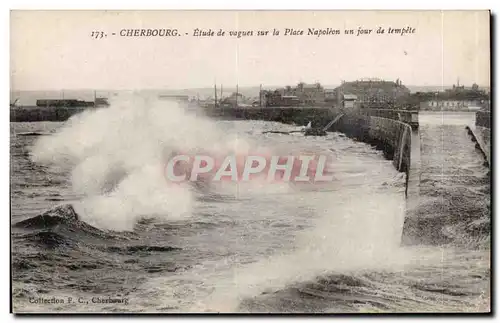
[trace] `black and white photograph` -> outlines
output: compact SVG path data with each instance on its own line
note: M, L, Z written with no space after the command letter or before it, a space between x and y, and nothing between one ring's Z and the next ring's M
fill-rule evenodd
M194 314L410 314L491 313L492 185L491 104L491 13L487 10L105 10L19 10L10 10L10 279L11 312L15 314Z

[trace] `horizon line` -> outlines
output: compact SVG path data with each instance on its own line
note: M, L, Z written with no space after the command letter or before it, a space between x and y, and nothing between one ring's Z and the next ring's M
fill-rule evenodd
M63 88L56 89L52 88L42 89L10 89L9 92L52 92L75 91L143 91L147 90L162 91L182 91L204 89L213 89L214 85L209 86L203 86L187 88L148 87L131 89L132 88L71 88L61 89ZM270 85L259 84L255 85L239 85L229 86L225 87L230 89L238 87L239 89L246 88L256 88L262 86L268 88L268 87L277 88L286 86L288 85ZM404 86L409 87L428 87L439 88L452 87L457 84L441 85L427 85L405 84L403 83ZM491 88L491 85L482 85L478 84L478 88ZM333 84L319 83L323 85L331 86ZM464 87L469 88L473 85L467 86L461 83L461 86L466 86ZM215 84L219 89L219 86L225 84ZM334 86L337 87L343 84L338 84ZM356 82L354 81L349 81L345 83ZM305 83L308 84L313 84L311 83Z

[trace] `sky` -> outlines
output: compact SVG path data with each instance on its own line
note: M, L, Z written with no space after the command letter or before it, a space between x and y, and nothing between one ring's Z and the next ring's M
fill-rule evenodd
M11 11L10 90L115 89L176 89L210 87L215 83L230 86L278 85L319 82L332 85L363 78L400 79L404 84L426 86L448 86L457 82L470 86L474 83L484 86L490 86L490 28L488 11L90 11ZM180 35L173 37L121 37L120 32L124 29L177 29ZM340 30L340 35L307 36L308 28L323 29L330 28ZM193 37L194 28L226 32L225 36ZM415 33L403 35L389 34L388 28L415 28ZM253 31L255 35L238 38L229 35L229 31ZM285 28L304 31L304 35L284 35ZM357 28L372 29L371 34L356 36ZM108 36L98 39L90 37L93 31L102 32ZM256 36L258 30L269 30L269 36ZM355 35L344 35L344 29L355 29ZM378 27L385 28L385 34L376 34ZM279 36L272 36L273 29L281 31Z

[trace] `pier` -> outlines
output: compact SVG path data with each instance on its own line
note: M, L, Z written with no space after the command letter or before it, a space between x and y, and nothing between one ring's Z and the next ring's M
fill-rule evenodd
M418 136L412 142L411 167L414 171L409 172L405 222L403 230L403 244L410 245L425 243L446 244L454 238L447 229L466 218L470 221L466 230L484 230L480 224L476 224L470 216L476 213L468 213L464 210L484 207L483 195L487 189L489 172L483 160L482 149L479 145L475 146L467 129L471 129L476 136L481 136L474 125L474 119L479 120L474 112L461 112L444 111L438 112L428 111L419 113L420 121Z
M454 213L451 220L445 211L434 217L429 217L429 208L440 202L444 211L452 207L457 203L462 203L462 196L459 188L462 182L468 185L478 185L474 181L475 177L463 169L463 165L480 165L481 158L470 139L464 126L455 124L451 115L448 124L441 122L433 124L420 118L420 112L415 110L377 109L339 109L319 107L300 108L284 107L273 107L271 108L242 108L226 110L220 109L211 115L231 119L254 119L280 122L302 126L311 121L313 128L324 130L325 126L330 131L338 131L353 139L367 143L382 151L386 159L391 160L395 169L406 174L406 209L402 234L402 244L409 245L430 241L440 244L449 241L445 229L448 222L462 218ZM476 114L475 126L469 127L478 144L478 148L483 152L488 164L490 164L490 117L488 112L480 111ZM453 195L439 198L435 196L444 196L442 192L443 187L453 187Z

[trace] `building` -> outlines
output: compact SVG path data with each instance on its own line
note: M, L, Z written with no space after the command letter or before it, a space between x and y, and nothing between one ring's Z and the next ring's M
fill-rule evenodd
M360 107L377 107L396 106L401 105L409 99L410 95L410 90L398 79L395 81L387 81L373 78L371 79L363 79L351 82L342 82L342 84L334 90L340 99L345 93L357 96L357 101Z
M348 109L354 109L356 105L357 100L357 96L352 94L344 94L343 97L343 108Z
M233 92L229 97L224 98L220 100L220 104L226 106L234 106L243 104L246 100L242 94L240 93Z
M430 110L439 111L443 110L454 111L460 111L475 110L486 107L490 99L489 94L484 90L479 89L478 85L474 83L471 87L466 87L458 82L450 89L446 89L443 91L419 93L417 93L420 103L420 109L425 110Z
M283 106L298 106L300 103L300 99L296 96L282 96L282 100Z
M285 100L286 104L293 105L297 104L297 100L299 105L320 105L325 103L326 101L327 92L320 83L308 84L303 82L299 82L295 87L290 86L286 86L282 88L277 89L273 91L261 91L261 97L265 100L262 101L271 103L276 101L276 100L280 101ZM330 96L333 97L334 95L330 89ZM270 100L265 99L266 95ZM277 99L279 95L281 98Z
M434 99L421 103L420 108L423 110L430 110L439 111L443 110L454 111L454 110L459 111L473 109L477 107L482 107L483 103L478 100L466 100L448 99L442 100L438 99Z
M284 95L289 96L294 96L298 98L300 103L307 105L312 105L325 102L325 91L323 87L320 83L308 84L301 82L295 87L286 87Z
M267 107L278 106L300 106L300 100L298 97L289 95L283 95L281 90L275 90L273 91L261 91L261 97L262 105Z
M324 90L325 94L325 102L336 102L337 100L337 95L335 89L326 89Z

